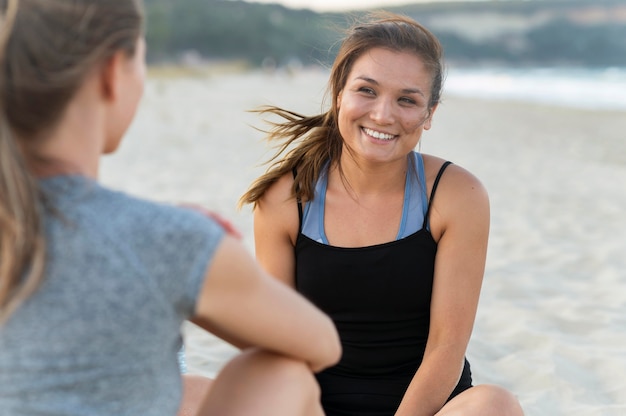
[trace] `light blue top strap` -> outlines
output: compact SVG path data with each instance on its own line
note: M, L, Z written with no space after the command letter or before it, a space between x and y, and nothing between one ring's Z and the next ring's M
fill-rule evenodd
M405 183L405 189L402 216L396 239L402 239L420 230L424 224L424 217L428 209L423 158L420 153L414 152L408 156L413 159L409 161ZM328 181L328 164L323 170L316 184L314 199L305 204L303 214L302 233L315 241L329 245L324 228L324 214L326 193Z
M420 153L414 152L408 157L413 156L413 160L409 162L407 172L402 218L397 237L397 239L405 238L423 228L425 223L424 218L428 209L428 200L426 192L426 185L423 158ZM426 222L426 229L428 227Z
M324 229L324 218L325 200L328 181L328 163L322 170L315 187L314 195L314 199L305 203L302 222L302 233L308 237L318 242L329 245Z

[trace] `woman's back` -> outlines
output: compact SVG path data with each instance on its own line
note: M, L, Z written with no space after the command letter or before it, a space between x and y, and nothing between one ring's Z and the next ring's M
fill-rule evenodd
M267 276L235 236L226 236L223 221L206 219L207 214L147 202L104 189L97 184L101 155L116 151L135 115L143 90L146 67L142 0L0 0L0 415L94 415L175 415L177 410L216 415L320 416L319 391L312 374L339 361L340 343L332 321L308 301ZM181 323L187 318L244 351L224 366L209 388L205 381L195 400L181 404L181 382L176 355L181 345Z
M181 344L180 327L182 321L193 314L197 296L209 263L223 235L222 229L201 215L176 208L147 202L100 187L97 183L78 176L57 176L40 182L49 199L44 221L48 250L48 265L43 283L0 330L0 407L6 415L62 414L67 415L127 415L175 414L180 402L180 379L176 353Z

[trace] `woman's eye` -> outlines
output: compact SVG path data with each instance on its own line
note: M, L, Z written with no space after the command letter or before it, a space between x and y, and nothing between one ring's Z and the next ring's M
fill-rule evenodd
M362 92L369 95L375 95L375 93L373 89L368 87L362 87L357 90L360 92Z
M398 100L403 104L411 105L415 105L416 103L417 102L413 99L408 97L402 97Z

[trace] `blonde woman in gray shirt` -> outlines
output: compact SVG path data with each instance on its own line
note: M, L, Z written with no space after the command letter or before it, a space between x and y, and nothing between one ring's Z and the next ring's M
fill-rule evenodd
M0 415L176 415L181 401L181 378L176 354L181 345L180 324L188 318L244 351L225 367L212 384L199 412L209 415L322 415L314 373L336 363L341 352L333 323L301 296L266 275L239 242L216 221L192 210L153 203L105 188L97 182L100 155L116 150L134 115L142 94L145 67L142 8L139 0L0 0L0 387Z

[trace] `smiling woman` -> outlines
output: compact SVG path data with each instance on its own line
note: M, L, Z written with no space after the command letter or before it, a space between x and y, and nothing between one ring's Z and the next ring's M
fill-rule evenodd
M267 138L281 144L267 173L261 176L240 199L242 203L254 203L254 226L257 257L268 272L306 296L332 318L340 334L344 354L338 364L318 374L325 414L329 416L357 414L361 416L452 415L523 415L517 399L507 391L493 385L472 386L472 375L465 354L473 327L485 264L489 226L489 206L487 194L480 181L467 171L440 158L414 151L424 131L431 128L442 90L443 68L441 44L428 30L410 18L381 12L349 28L330 73L329 91L332 101L328 112L307 117L276 107L265 107L259 112L283 117L284 122L275 123Z

